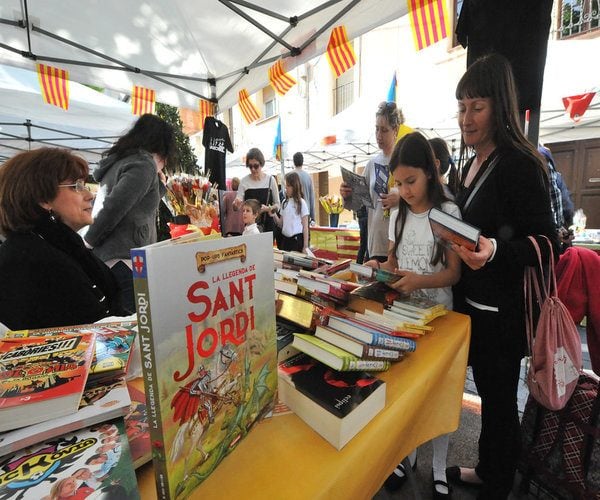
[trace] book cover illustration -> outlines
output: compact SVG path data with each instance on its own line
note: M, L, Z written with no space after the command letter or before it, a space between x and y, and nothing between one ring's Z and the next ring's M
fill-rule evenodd
M185 244L153 246L133 250L135 296L137 301L140 342L158 498L185 498L209 475L261 417L272 409L277 380L272 236L267 233L249 239L240 237L199 241Z
M355 409L384 383L383 381L363 371L341 372L335 371L304 353L300 353L284 361L279 364L279 372L292 382L295 388L337 417L343 418Z
M390 175L388 166L374 163L374 175L375 173L374 189L375 193L379 196L383 194L388 194L388 186Z
M124 416L130 409L130 399L124 379L118 380L110 384L90 388L86 388L82 396L79 410L74 413L6 432L0 433L0 456L16 451L41 441L107 420Z
M149 427L147 413L146 397L144 391L143 379L140 377L127 382L127 387L129 391L131 402L129 411L125 417L125 430L129 442L130 450L135 469L136 468L151 460L152 456Z
M3 416L0 432L31 424L76 411L87 379L94 348L94 334L82 334L57 337L8 338L0 339L0 412L4 413L10 409L12 417L7 413ZM60 400L53 408L53 400ZM42 404L47 413L41 412Z
M13 454L0 458L0 499L39 500L72 499L139 499L137 483L130 456L122 418L44 441Z

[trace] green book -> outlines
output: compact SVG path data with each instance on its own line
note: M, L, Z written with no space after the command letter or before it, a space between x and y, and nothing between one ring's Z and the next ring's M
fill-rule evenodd
M295 333L292 346L332 368L339 371L384 371L390 368L390 362L386 360L370 360L360 359L344 350L310 334L303 334Z

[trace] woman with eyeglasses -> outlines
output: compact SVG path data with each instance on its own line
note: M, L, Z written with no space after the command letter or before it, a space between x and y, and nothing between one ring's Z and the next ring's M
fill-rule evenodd
M115 280L107 266L87 249L77 231L92 223L92 208L93 196L84 184L88 174L88 165L84 160L63 149L42 148L16 155L0 166L0 230L7 239L0 247L0 322L12 329L27 329L92 323L104 317L122 314Z
M378 146L381 150L373 159L368 162L363 173L370 191L373 207L367 207L368 232L367 241L367 252L363 260L375 259L381 262L386 262L388 255L388 234L390 210L398 207L399 197L395 189L389 189L392 184L389 169L389 160L396 142L399 129L404 120L403 114L394 102L381 102L375 114L376 119L375 130L376 139ZM352 188L343 182L339 191L346 204L350 202L352 195Z
M135 313L135 308L130 250L157 242L156 218L161 197L166 193L164 167L172 164L176 153L175 135L171 125L159 117L151 114L146 114L141 116L129 131L119 139L106 153L93 173L94 179L101 184L94 207L94 221L84 237L89 247L93 248L95 254L110 267L119 284L122 305L128 313Z
M249 199L257 199L261 204L260 216L257 219L257 223L260 227L262 232L273 231L274 227L273 219L269 215L270 212L279 211L279 196L277 184L273 176L267 174L262 171L265 161L263 153L257 148L251 148L246 155L246 166L250 169L250 173L241 179L236 198L234 202L234 209L239 210L243 202Z

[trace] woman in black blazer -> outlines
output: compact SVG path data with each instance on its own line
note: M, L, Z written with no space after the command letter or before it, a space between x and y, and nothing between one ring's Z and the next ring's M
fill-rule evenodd
M104 317L123 314L118 299L116 283L109 269L87 249L77 231L92 222L91 214L93 198L85 183L88 173L88 165L84 160L63 149L42 148L16 155L0 166L0 232L6 236L6 241L0 245L0 322L12 329L27 329L92 323Z
M447 472L449 480L480 485L479 499L506 499L512 486L520 445L517 393L521 360L526 351L525 320L523 292L524 266L536 264L535 252L528 242L527 235L545 235L555 242L546 171L541 157L524 136L519 123L516 88L510 64L503 56L492 54L479 59L469 67L457 86L458 119L462 134L461 149L461 179L456 198L464 220L480 228L482 233L477 251L472 252L463 247L453 246L463 261L462 277L454 292L455 310L471 315L472 327L469 360L477 389L482 401L482 427L479 442L479 461L474 469L451 467Z

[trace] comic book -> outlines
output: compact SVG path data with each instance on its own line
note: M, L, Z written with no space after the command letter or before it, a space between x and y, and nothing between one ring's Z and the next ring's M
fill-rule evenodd
M97 324L76 325L72 326L25 330L8 331L6 337L14 338L21 337L61 335L67 333L96 333L95 353L90 372L88 383L100 383L123 376L127 370L137 330L137 321L123 320Z
M127 385L131 400L130 410L125 417L125 428L130 447L131 454L135 469L152 460L152 454L147 413L146 397L144 391L144 382L142 377L138 377L127 382Z
M36 444L0 458L0 500L14 499L19 500L101 499L105 500L122 499L135 500L140 498L127 440L125 436L123 420L117 419L56 437Z
M273 280L273 251L272 234L267 233L247 237L201 240L176 245L160 244L131 250L140 344L158 499L185 498L203 481L234 448L260 418L272 409L277 383L274 285Z
M0 433L55 418L68 415L77 411L89 372L94 350L95 333L54 337L6 338L0 339Z
M10 431L0 433L0 456L16 451L41 441L49 439L81 428L126 415L129 410L131 403L127 388L124 380L118 380L110 384L86 388L81 399L79 410L74 413Z

